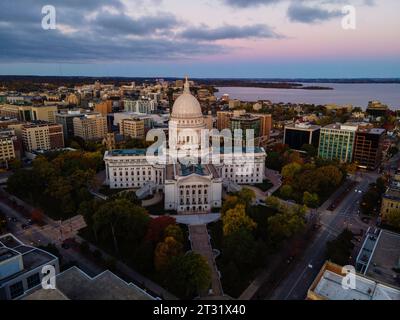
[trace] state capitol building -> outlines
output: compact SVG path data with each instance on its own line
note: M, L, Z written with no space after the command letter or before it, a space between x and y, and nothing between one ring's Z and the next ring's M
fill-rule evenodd
M149 154L148 150L114 150L106 152L104 158L106 166L106 182L111 189L136 189L138 198L144 198L156 192L164 193L164 206L166 211L176 211L180 214L201 214L210 213L213 208L220 208L222 204L222 192L223 188L230 192L240 190L240 185L249 185L262 183L264 178L266 153L263 148L255 147L236 147L236 143L232 147L213 148L207 139L205 144L202 137L207 130L200 104L196 98L191 94L188 79L186 79L183 94L178 97L174 103L168 129L168 145L166 141L154 154Z

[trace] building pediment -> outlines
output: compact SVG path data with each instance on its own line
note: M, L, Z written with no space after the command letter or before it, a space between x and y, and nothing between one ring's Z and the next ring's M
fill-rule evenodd
M200 183L198 182L210 183L212 180L213 179L209 176L203 176L196 174L191 174L191 175L183 177L182 176L178 176L176 177L179 183Z

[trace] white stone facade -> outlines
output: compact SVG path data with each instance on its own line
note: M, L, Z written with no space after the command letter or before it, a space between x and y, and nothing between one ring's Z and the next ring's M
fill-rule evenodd
M107 151L104 157L106 168L106 181L111 189L139 189L144 195L147 190L164 192L165 210L174 210L181 214L204 213L210 213L213 208L220 208L222 204L222 193L223 183L227 181L240 185L263 183L264 178L266 153L264 149L255 147L248 151L240 149L240 153L222 149L217 152L209 146L200 148L201 130L205 130L205 124L198 101L190 93L188 81L186 81L184 92L175 102L171 117L169 135L169 149L164 150L164 156L154 155L147 155L147 150L121 150ZM186 152L185 150L199 150L199 154L192 163L183 164L176 160L176 150Z

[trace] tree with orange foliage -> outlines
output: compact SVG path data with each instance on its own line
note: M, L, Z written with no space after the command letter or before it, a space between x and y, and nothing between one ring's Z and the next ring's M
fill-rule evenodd
M160 271L166 270L166 269L170 262L173 257L176 257L182 254L183 247L181 243L177 241L172 237L166 237L164 241L158 244L155 250L154 256L155 270Z

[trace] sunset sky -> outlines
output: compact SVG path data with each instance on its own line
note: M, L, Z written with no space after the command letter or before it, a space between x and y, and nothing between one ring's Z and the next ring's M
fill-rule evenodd
M71 75L106 76L181 76L188 74L192 77L293 77L318 78L341 77L400 77L400 1L394 0L154 0L0 0L0 74ZM41 8L49 3L57 9L57 30L43 30L41 26L42 15ZM357 30L344 30L341 25L343 6L350 4L356 8Z

